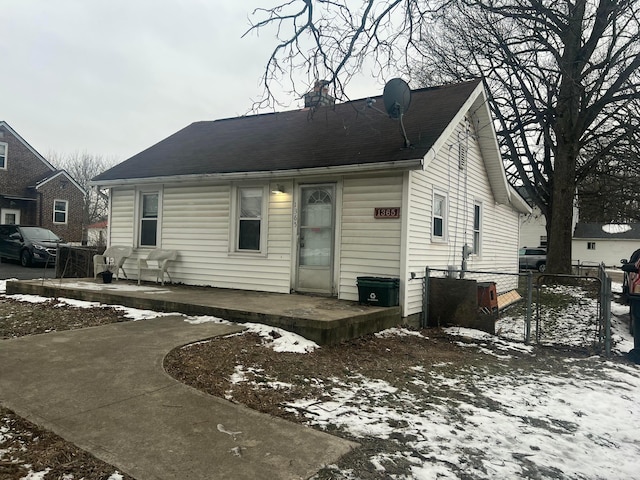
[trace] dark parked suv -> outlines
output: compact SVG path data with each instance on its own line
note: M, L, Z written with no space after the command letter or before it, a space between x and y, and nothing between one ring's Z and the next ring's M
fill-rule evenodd
M0 225L0 258L7 259L19 260L22 266L30 266L35 263L46 263L51 265L55 264L57 248L63 241L55 234L49 230L44 228L33 226L7 225Z

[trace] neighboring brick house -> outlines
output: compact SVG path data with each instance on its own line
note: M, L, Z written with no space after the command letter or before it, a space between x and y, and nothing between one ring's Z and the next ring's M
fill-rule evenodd
M82 227L83 209L85 190L65 171L56 169L5 122L0 120L0 223L10 223L41 226L49 229L69 242L82 242Z

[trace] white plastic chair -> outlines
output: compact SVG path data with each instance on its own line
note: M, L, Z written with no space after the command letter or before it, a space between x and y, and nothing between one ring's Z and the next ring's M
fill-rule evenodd
M117 280L119 277L119 271L121 270L127 280L128 278L123 266L127 258L132 255L133 247L123 246L115 246L115 245L107 248L103 254L93 256L94 272L94 278L97 278L98 274L108 270L112 271Z
M146 258L147 259L138 259L138 285L140 285L143 274L154 274L156 278L156 283L160 280L162 285L164 285L164 273L169 277L169 281L172 281L168 269L170 261L176 260L177 256L177 250L154 249L150 251ZM150 265L149 262L155 262L156 266Z

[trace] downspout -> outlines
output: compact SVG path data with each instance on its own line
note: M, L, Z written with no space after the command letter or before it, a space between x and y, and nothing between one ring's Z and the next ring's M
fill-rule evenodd
M43 198L42 192L38 191L37 192L38 196L37 215L38 226L42 227L43 223L43 208L42 206L43 202L42 198Z

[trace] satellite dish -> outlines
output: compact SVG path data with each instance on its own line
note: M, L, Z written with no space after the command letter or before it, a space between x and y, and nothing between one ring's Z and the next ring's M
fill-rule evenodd
M411 91L407 83L403 80L399 78L395 78L386 83L383 92L383 100L386 111L391 118L399 118L408 111L411 99Z

